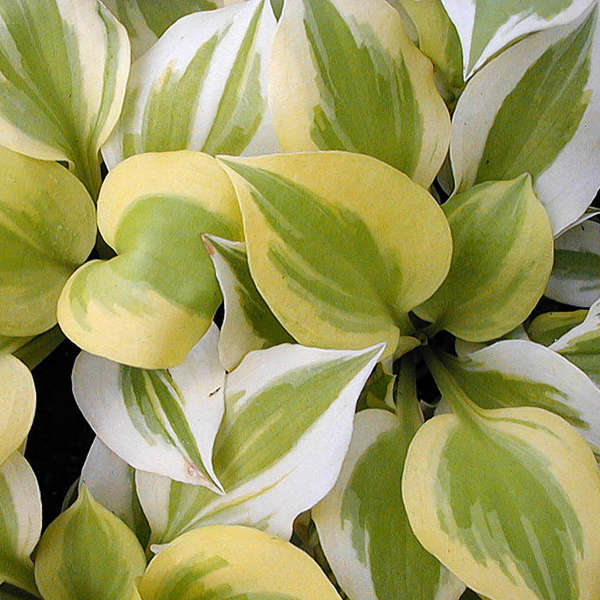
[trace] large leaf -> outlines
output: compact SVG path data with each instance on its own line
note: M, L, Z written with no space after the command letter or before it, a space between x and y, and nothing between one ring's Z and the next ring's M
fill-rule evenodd
M0 147L0 179L3 183L0 192L0 238L2 242L0 257L0 334L4 336L32 336L43 332L56 324L56 306L62 288L70 275L89 255L96 237L94 206L84 186L64 168L58 164L31 159Z
M433 198L404 174L373 158L342 152L311 152L246 159L223 159L235 185L243 216L250 269L258 289L279 321L302 344L335 348L359 348L381 341L388 342L387 355L404 352L419 343L413 338L406 338L413 330L408 318L409 311L432 295L447 274L451 257L451 236L445 217Z
M448 112L435 86L432 65L411 42L404 30L401 18L384 0L286 0L274 44L270 75L270 94L278 137L285 151L342 150L371 155L399 169L424 186L430 185L445 157L449 139L449 119Z
M0 8L0 145L42 160L68 160L94 196L100 187L100 164L98 153L114 126L121 110L130 64L130 46L126 31L101 2L94 0L2 0Z
M593 4L593 0L504 0L500 2L493 0L441 0L457 29L463 48L465 77L468 77L494 55L516 40L530 33L562 25L574 20Z
M471 402L478 397L469 395L445 368L431 365L440 388L455 410L455 414L434 417L418 431L408 451L403 479L403 496L411 525L419 541L472 589L491 598L513 598L521 600L590 600L600 595L600 514L597 509L600 502L600 479L594 455L578 433L560 417L538 408L479 409Z
M34 380L28 368L16 358L10 355L0 356L0 465L13 453L18 449L26 437L32 424L35 411L36 399Z
M471 341L484 341L497 338L515 328L528 316L543 294L552 268L553 250L552 232L546 212L533 193L530 176L524 175L515 180L480 184L468 191L456 195L443 205L453 235L453 253L450 271L444 283L428 301L415 310L420 317L432 322L440 329L447 329L461 339Z
M200 529L182 536L154 558L139 583L140 594L143 600L183 600L187 598L210 598L216 600L339 600L338 594L314 561L307 555L291 544L256 530L245 527L214 526Z
M202 339L192 350L182 365L166 370L145 370L126 366L86 353L80 353L73 370L73 390L78 406L98 437L120 457L135 468L164 475L176 480L198 485L206 485L217 491L221 489L212 468L213 445L224 411L223 391L225 374L219 362L217 348L218 330L214 324Z
M110 169L124 158L143 152L187 149L200 150L213 155L222 153L233 154L275 152L278 146L267 107L266 90L266 70L275 29L275 21L269 0L252 0L219 10L192 14L177 21L150 50L133 64L122 116L102 154Z
M402 420L388 411L373 409L356 414L353 438L340 475L331 493L313 509L312 513L325 554L338 582L346 594L353 600L457 600L466 587L453 576L430 554L424 550L412 533L401 498L401 480L408 445L421 423L416 397L411 399L413 410L402 413Z
M554 265L545 295L554 300L575 306L590 307L600 296L600 224L594 221L588 221L566 232L556 240Z
M202 233L212 233L231 239L241 239L241 222L234 191L227 177L213 158L196 152L183 151L168 153L151 153L131 158L110 173L103 186L98 205L98 218L100 230L106 241L120 255L110 261L90 261L75 273L64 288L58 307L59 322L66 335L85 350L121 363L148 369L170 368L184 361L187 354L208 329L222 299L212 263L202 242Z
M83 486L75 503L50 524L44 533L37 550L35 564L35 579L44 600L132 600L136 598L135 581L144 571L146 566L145 555L134 534L125 524L95 501L87 489Z
M168 543L185 531L208 524L240 524L254 526L284 538L290 538L294 517L316 504L333 486L350 443L354 411L361 389L381 354L382 346L360 351L340 351L312 349L291 345L284 345L250 353L226 379L225 416L215 444L213 460L216 473L226 492L220 496L205 488L175 482L139 471L136 478L139 497L152 529L151 542Z
M20 453L16 452L0 466L0 583L5 581L39 596L34 579L33 563L30 556L39 539L42 527L42 509L40 493L36 478L30 466Z
M214 265L224 299L224 319L219 340L219 358L224 368L229 371L236 367L248 352L274 346L283 343L294 341L273 315L258 291L250 273L245 245L241 242L233 242L212 236L206 236L205 243Z
M525 38L494 59L470 81L459 101L454 115L451 149L452 165L457 189L464 190L479 182L514 178L527 171L533 176L536 193L548 212L556 234L577 219L591 203L600 185L600 154L590 151L600 133L600 32L596 9L582 20L568 26L555 28Z

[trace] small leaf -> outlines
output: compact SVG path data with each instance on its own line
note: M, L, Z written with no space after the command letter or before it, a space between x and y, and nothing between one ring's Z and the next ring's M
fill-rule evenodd
M579 310L577 311L544 313L536 317L527 328L527 332L532 341L548 347L573 328L582 323L588 314L588 310Z
M39 539L42 527L42 509L40 492L35 475L28 463L19 452L14 452L0 467L0 583L6 582L24 589L33 594L40 596L34 580L33 563L30 556Z
M147 369L169 368L183 362L188 353L209 328L221 297L213 266L202 242L202 233L212 233L231 239L241 239L241 222L234 191L227 177L213 158L196 152L183 151L168 153L150 153L130 158L110 173L104 183L98 204L98 219L100 231L107 242L119 255L111 260L88 262L72 276L63 290L58 307L59 322L66 335L84 350L121 363Z
M400 16L383 0L363 0L359 2L345 2L338 0L287 0L275 39L271 64L269 97L273 106L277 134L285 151L340 150L370 155L399 169L424 186L431 184L445 157L449 139L449 114L435 86L431 64L412 43L405 32Z
M274 346L283 343L294 342L291 337L273 315L258 291L250 273L245 245L241 242L232 242L213 236L206 236L204 240L214 265L224 299L224 319L219 339L219 357L222 364L228 372L236 367L248 352Z
M76 502L49 525L43 535L37 550L35 564L35 576L38 587L45 600L113 600L117 599L129 600L134 597L135 580L144 572L146 565L144 553L132 531L120 520L94 500L84 485Z
M408 319L408 312L429 297L440 285L448 271L451 251L451 236L445 217L433 198L404 174L373 158L342 152L312 152L243 159L223 158L236 189L243 216L250 270L257 287L276 317L295 339L306 345L336 348L358 348L384 341L388 343L386 355L392 355L397 348L411 349L420 343L415 339L401 339L415 331Z
M268 0L252 0L219 10L192 14L177 21L148 52L139 58L133 65L121 119L102 151L108 167L112 168L124 158L144 152L180 150L185 149L200 150L212 155L223 153L236 155L275 152L279 146L272 126L266 98L266 70L276 23Z
M453 253L450 271L444 283L430 299L414 311L418 316L431 322L439 329L446 329L461 339L469 341L485 341L497 338L515 328L528 316L542 295L552 268L553 246L552 233L546 212L533 193L530 176L524 175L515 180L480 184L466 192L455 195L443 205L453 235Z

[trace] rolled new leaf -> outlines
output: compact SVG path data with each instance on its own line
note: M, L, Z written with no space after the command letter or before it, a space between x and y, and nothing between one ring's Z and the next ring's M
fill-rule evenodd
M315 562L306 554L289 543L251 528L227 526L203 527L180 537L154 558L139 583L139 591L143 600L181 600L194 597L263 599L270 600L339 600L339 595Z
M277 134L285 151L342 150L371 155L399 169L424 186L429 186L444 160L449 140L449 114L434 82L432 65L411 42L404 29L401 17L383 0L286 0L274 43L270 72L269 96L273 107Z
M50 524L44 533L37 550L35 564L35 579L44 600L132 600L136 598L135 581L144 572L146 565L145 555L133 532L119 519L95 501L87 489L83 486L75 503Z
M498 3L488 0L441 0L457 29L463 48L465 78L469 77L489 59L516 40L533 32L551 28L571 22L591 6L593 0L560 0L549 2L537 0L513 1Z
M475 184L487 181L511 179L526 173L532 174L536 194L549 213L555 235L578 218L592 202L600 183L600 155L588 150L600 134L600 122L597 117L600 106L600 32L597 8L573 24L548 30L525 38L494 59L469 82L457 105L453 118L451 153L452 166L457 190L463 191Z
M429 193L395 169L371 157L343 152L310 152L244 159L222 158L236 189L243 216L250 271L258 289L277 318L291 335L302 344L333 348L358 348L384 341L388 344L386 354L402 353L417 346L419 341L409 336L413 331L407 313L434 293L445 277L449 268L452 241L444 214Z
M217 349L218 329L213 324L208 332L192 350L183 364L167 370L145 370L122 365L87 353L80 353L73 368L73 390L78 406L98 437L120 457L135 468L164 475L176 480L198 485L206 485L217 491L223 491L214 473L212 462L213 444L224 413L224 387L225 373L219 362Z
M126 30L102 3L96 0L4 0L0 7L0 28L3 32L0 41L0 144L13 150L36 158L48 160L68 160L94 197L100 186L100 164L98 153L114 126L121 110L130 64L130 46Z
M590 307L600 296L600 224L594 221L587 221L566 232L556 240L554 265L545 295L554 300L567 304L579 307Z
M139 497L152 529L151 543L169 543L182 533L201 526L213 524L237 524L253 526L287 539L291 536L293 522L297 515L313 506L333 487L351 440L354 411L360 392L383 350L381 346L359 351L322 350L287 344L250 353L226 379L225 416L215 443L213 462L216 473L226 493L220 496L205 488L176 482L140 471L136 478Z
M500 337L516 327L528 316L543 294L552 268L553 252L552 232L547 214L533 192L530 176L524 175L514 180L481 184L468 191L455 195L442 206L453 235L453 253L450 271L443 284L429 300L414 310L420 317L434 323L438 329L446 329L461 339L469 341L484 341Z
M65 334L85 350L123 364L150 369L168 368L180 364L208 329L222 299L213 266L202 242L202 233L211 233L236 241L241 238L241 222L234 191L227 177L213 158L196 152L184 151L169 153L151 153L131 158L110 173L103 186L98 205L98 219L101 234L119 256L108 261L90 261L73 275L63 290L58 307L58 319Z
M233 242L212 236L205 236L205 244L213 262L224 299L224 318L219 338L219 357L222 365L228 372L236 367L248 352L274 346L283 343L293 342L292 338L273 315L258 291L250 273L245 245L241 242Z
M33 563L30 556L39 539L42 527L42 509L40 492L35 475L28 463L19 452L14 452L0 467L0 584L6 582L39 596L34 577Z
M20 447L26 437L32 424L35 411L36 395L34 381L29 369L15 357L10 355L0 356L0 465Z
M212 154L267 153L277 151L278 145L267 106L266 71L276 24L269 0L252 0L219 10L192 14L177 21L150 50L134 63L121 118L102 152L110 169L129 156L145 152L193 149Z
M579 434L559 416L537 408L478 409L472 404L470 398L447 372L433 366L437 383L454 407L455 414L434 417L418 431L408 451L402 485L404 502L413 531L423 546L475 591L490 598L514 598L520 600L591 600L600 594L600 516L597 509L600 499L600 481L597 464L591 451Z
M56 324L56 307L60 293L67 279L88 256L95 242L96 232L94 206L84 186L61 165L37 160L0 148L0 178L3 182L0 194L0 238L3 242L0 257L0 336L25 337L42 333Z

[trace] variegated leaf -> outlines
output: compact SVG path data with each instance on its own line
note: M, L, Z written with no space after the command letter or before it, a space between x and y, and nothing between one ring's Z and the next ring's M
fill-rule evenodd
M534 319L527 328L527 334L532 341L547 346L552 344L573 328L582 323L588 314L588 310L579 310L575 311L543 313Z
M568 225L567 225L557 232L556 231L555 237L560 237L564 233L569 230L575 228L579 225L583 224L591 219L597 218L600 214L600 209L593 206L589 206L586 210L580 217Z
M586 374L556 352L541 345L523 340L508 340L499 342L470 354L461 360L444 354L441 360L456 382L475 403L486 409L526 406L542 408L557 414L574 426L596 451L600 452L600 389L596 387Z
M593 0L506 0L499 2L492 0L441 0L450 17L454 23L459 34L463 49L465 78L468 78L498 52L520 38L528 34L566 24L574 20L593 4Z
M382 341L388 342L386 355L401 354L420 343L409 335L414 331L407 313L433 294L447 274L451 257L451 236L445 216L433 198L404 174L371 157L343 152L310 152L245 159L222 158L236 188L243 216L250 270L257 287L274 314L292 336L302 344L334 348L359 348Z
M437 329L446 329L463 340L479 342L497 338L515 328L528 316L543 294L552 268L553 252L552 230L546 212L533 192L530 176L524 175L514 180L483 183L453 197L443 205L453 235L453 253L450 271L445 281L432 297L414 311L418 316L433 323Z
M107 447L97 436L89 451L82 469L79 481L79 489L83 484L88 488L96 501L116 515L120 519L134 532L143 546L147 543L150 533L148 523L140 504L135 487L135 470Z
M54 163L38 161L0 147L0 179L3 183L0 192L0 238L2 242L0 256L0 334L4 336L29 337L46 331L56 324L56 305L63 286L71 274L88 256L93 247L96 235L94 208L93 203L83 185L63 167Z
M332 492L314 508L312 513L325 554L339 584L351 600L458 600L465 587L430 554L423 549L411 531L401 497L401 480L408 445L422 422L416 398L412 402L412 410L402 413L401 419L385 410L365 410L356 415L352 441L340 475Z
M597 509L600 502L600 479L594 455L578 433L560 417L539 408L513 408L482 410L472 403L480 398L465 391L453 375L429 361L438 385L453 407L455 414L434 417L418 431L408 451L402 484L405 506L413 531L425 549L433 554L471 588L489 598L512 598L520 600L592 600L600 595L600 514Z
M30 556L39 539L42 527L42 509L40 493L36 478L30 466L20 453L14 452L0 467L0 583L7 582L39 596L34 579L33 563Z
M582 370L600 387L600 299L593 304L583 322L569 330L551 345L550 349L560 354L576 365Z
M216 440L213 461L216 473L227 493L220 496L205 488L175 482L142 472L137 473L136 482L141 503L150 523L153 543L168 543L182 533L201 526L213 524L240 524L254 526L284 538L290 538L294 517L314 505L333 487L351 439L353 414L360 391L382 352L382 346L360 351L320 350L291 345L282 345L274 348L250 353L227 378L225 398L226 408L224 420Z
M570 305L582 307L590 307L600 296L600 224L594 221L588 221L568 231L556 239L554 265L545 295L554 300Z
M411 42L403 27L401 17L383 0L286 0L274 43L270 72L269 96L273 106L276 130L284 151L343 150L370 155L390 164L424 186L431 184L445 157L449 141L449 114L434 82L432 65Z
M236 155L275 152L278 146L266 100L266 70L276 24L269 0L250 0L219 10L192 14L177 21L148 52L138 59L133 65L121 119L103 150L105 160L110 168L129 156L145 152L187 149L199 150L213 155L224 153Z
M600 153L592 151L600 134L600 23L595 10L573 24L548 30L525 38L494 59L469 82L457 105L454 115L451 149L452 164L457 190L465 190L477 183L516 177L527 171L533 176L535 193L547 209L556 234L577 219L591 203L600 185Z
M180 364L210 326L221 297L213 266L200 237L204 233L212 233L231 239L241 239L241 222L234 191L227 177L213 158L196 152L183 151L167 153L150 153L130 158L110 173L104 183L98 204L99 228L106 241L120 255L110 261L90 261L73 275L63 290L58 307L58 321L66 335L85 350L121 363L148 369L168 368Z
M97 600L132 600L136 598L135 581L144 572L146 565L145 555L135 535L124 523L94 500L87 488L83 486L75 503L50 524L43 535L36 553L35 568L35 579L44 600L81 600L87 598Z
M150 371L126 366L86 353L80 353L73 370L73 390L78 406L98 437L120 457L135 468L164 475L176 480L198 485L205 485L216 491L222 491L212 467L213 444L224 413L223 391L225 374L217 356L218 328L213 324L200 342L192 349L184 363L171 369Z
M419 48L433 63L437 81L449 101L455 100L460 94L464 87L462 49L456 28L448 16L441 0L387 0L400 11L401 16L406 15L415 31Z
M306 554L291 544L257 530L245 527L223 526L203 527L180 537L154 558L139 583L140 594L143 600L183 600L189 598L210 598L216 600L340 600L339 595L315 562Z
M205 243L214 265L224 299L224 319L219 339L219 357L222 365L228 372L236 367L248 352L274 346L282 343L293 342L291 337L273 315L258 291L250 273L245 245L241 242L233 242L212 236L205 236Z
M126 31L103 4L95 0L3 0L0 6L0 144L13 150L40 159L69 161L78 177L86 184L91 194L95 196L100 186L100 171L99 150L114 126L121 110L130 64L130 46Z
M28 368L12 355L0 356L0 466L22 444L26 437L32 424L35 411L36 399L36 392L33 378Z
M469 342L456 337L454 346L456 355L460 358L463 358L476 351L502 340L525 340L530 341L527 331L523 325L519 325L514 329L497 339L482 343L478 342Z

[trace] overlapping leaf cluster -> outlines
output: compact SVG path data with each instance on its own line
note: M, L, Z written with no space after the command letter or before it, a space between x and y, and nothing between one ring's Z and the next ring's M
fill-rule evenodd
M600 479L595 454L600 456L600 231L592 203L600 182L600 22L596 0L506 2L431 0L304 0L224 2L200 0L3 0L0 4L0 447L0 597L17 598L21 592L51 600L245 598L249 599L458 600L467 588L494 600L596 600L600 595ZM35 388L30 370L61 342L64 334L83 349L72 370L75 401L97 435L82 471L76 500L41 534L41 493L22 451L35 411ZM570 306L545 314L543 296Z

